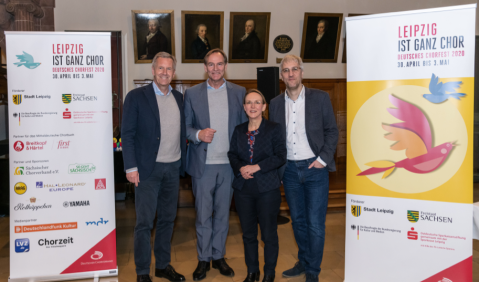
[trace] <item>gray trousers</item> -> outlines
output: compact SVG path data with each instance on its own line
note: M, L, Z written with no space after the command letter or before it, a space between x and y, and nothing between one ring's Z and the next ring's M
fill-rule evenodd
M171 163L161 163L157 162L151 175L145 180L141 181L135 191L136 225L134 231L134 256L137 275L147 275L150 273L151 255L151 230L153 229L155 214L157 214L157 220L154 244L155 268L162 269L169 265L171 258L170 254L171 250L171 240L176 216L179 188L179 172L181 160Z
M223 258L225 254L225 244L229 228L229 212L231 201L233 194L233 189L231 186L233 179L233 173L230 164L220 164L218 165L206 165L205 170L201 178L192 178L193 186L193 191L195 198L196 220L197 246L198 260L203 261L209 261Z

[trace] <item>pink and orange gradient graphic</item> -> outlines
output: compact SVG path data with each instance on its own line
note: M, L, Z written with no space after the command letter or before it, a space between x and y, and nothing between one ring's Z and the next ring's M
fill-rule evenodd
M387 109L390 114L403 122L399 123L394 123L389 125L383 124L382 128L390 133L384 136L385 138L392 141L398 141L389 148L396 151L405 150L406 158L397 162L382 160L366 163L370 168L356 175L358 176L369 175L384 172L383 179L390 175L396 168L403 168L413 173L422 174L433 172L441 166L455 145L451 142L447 142L432 148L432 137L430 124L424 113L417 107L390 94L388 99L396 108L389 108Z

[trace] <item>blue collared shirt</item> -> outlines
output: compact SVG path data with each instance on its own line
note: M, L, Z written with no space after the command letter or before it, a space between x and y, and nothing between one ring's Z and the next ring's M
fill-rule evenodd
M158 87L155 82L152 82L154 90L154 91L156 95L165 96L165 94L162 92L161 91ZM167 96L171 93L172 89L171 85L167 86L169 87L169 91L166 95Z
M207 83L207 89L210 90L215 90L215 87L214 89L211 85L210 87L209 80L208 78ZM221 89L224 88L226 84L226 80L223 78L224 83L217 89Z

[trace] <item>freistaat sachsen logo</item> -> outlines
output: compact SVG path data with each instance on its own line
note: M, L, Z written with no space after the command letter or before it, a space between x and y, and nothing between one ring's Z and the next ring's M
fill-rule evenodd
M17 59L21 61L19 62L14 63L14 65L16 65L18 67L24 66L29 69L34 69L38 67L41 63L37 62L34 62L34 60L33 56L23 51L23 55L16 55Z
M62 100L64 104L68 104L71 103L72 98L72 94L62 94Z
M409 210L407 212L407 217L410 222L415 223L419 220L419 211L415 211Z

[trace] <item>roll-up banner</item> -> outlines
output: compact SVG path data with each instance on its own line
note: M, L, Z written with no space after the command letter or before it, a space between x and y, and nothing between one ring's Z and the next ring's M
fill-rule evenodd
M8 87L10 182L10 281L49 281L88 278L117 275L115 215L112 138L112 105L110 33L18 32L6 32Z
M347 161L347 193L345 282L397 281L458 282L472 281L472 239L474 78L475 26L476 4L470 5L347 18L347 116L348 138Z

